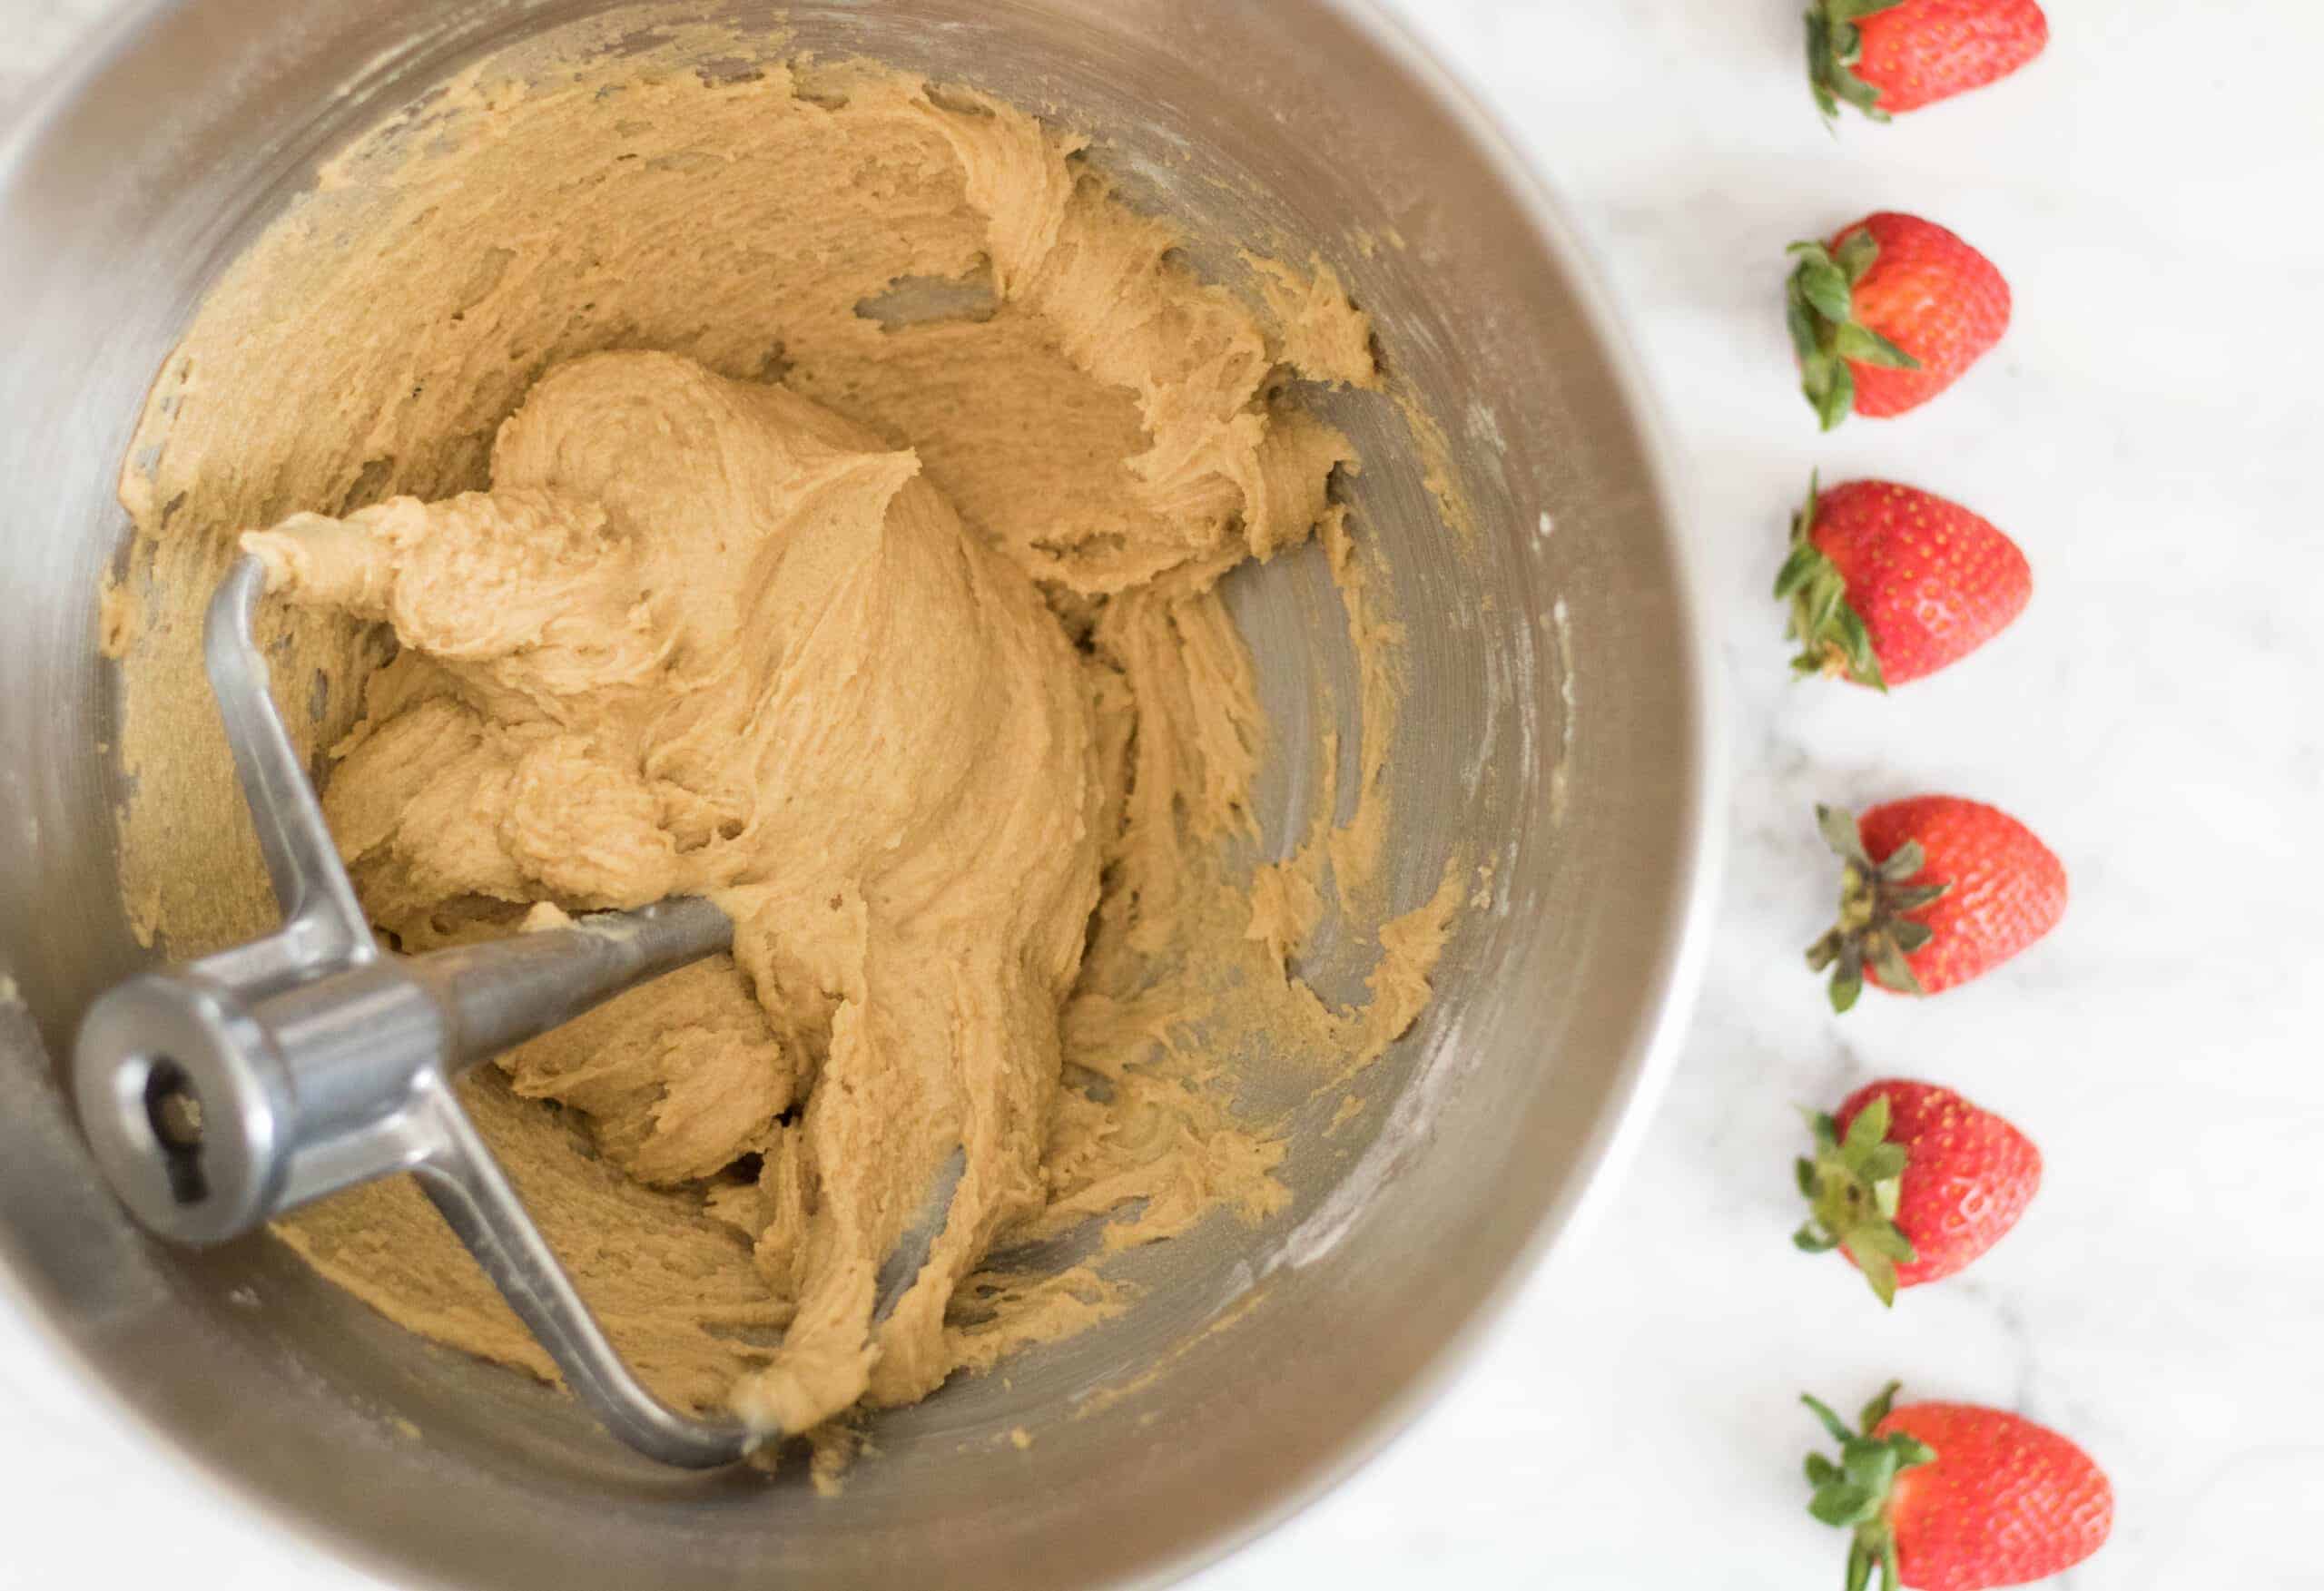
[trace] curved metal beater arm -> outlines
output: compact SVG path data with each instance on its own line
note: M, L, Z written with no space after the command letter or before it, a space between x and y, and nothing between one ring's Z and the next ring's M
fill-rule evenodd
M204 633L204 663L240 783L283 920L276 935L211 957L203 965L241 987L301 979L373 959L379 952L299 756L268 689L270 670L252 629L266 581L265 566L255 557L243 557L232 566L208 605Z
M690 1417L670 1409L641 1384L604 1334L444 1080L437 1075L415 1089L416 1119L435 1141L429 1154L412 1167L428 1198L562 1372L568 1385L616 1438L643 1454L674 1465L698 1468L724 1465L743 1457L756 1443L741 1421Z

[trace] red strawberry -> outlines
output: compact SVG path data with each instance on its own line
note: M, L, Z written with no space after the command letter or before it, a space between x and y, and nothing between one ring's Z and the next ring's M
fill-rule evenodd
M1855 1004L1869 966L1877 983L1896 993L1935 994L1977 977L2043 937L2063 915L2067 881L2061 862L2029 829L1998 809L1955 796L1923 796L1875 807L1858 821L1841 810L1819 806L1817 819L1826 840L1846 860L1838 924L1807 952L1810 969L1834 968L1829 992L1834 1009L1844 1012Z
M1861 1412L1861 1432L1851 1431L1829 1408L1809 1396L1802 1399L1842 1446L1838 1461L1811 1453L1805 1470L1815 1490L1808 1511L1824 1523L1853 1531L1846 1586L1860 1591L1878 1566L1882 1591L1981 1591L2044 1579L2083 1562L2103 1545L2112 1528L2113 1504L2111 1484L2093 1460L2067 1438L2010 1412L1965 1404L1925 1403L1890 1408L1898 1385L1893 1382Z
M1839 231L1828 243L1796 242L1788 251L1798 260L1787 293L1787 317L1802 374L1802 389L1828 431L1851 409L1871 417L1893 417L1920 406L1950 386L2004 334L2012 301L2008 284L1993 264L1956 235L1929 221L1895 212L1877 212Z
M1984 85L2018 70L2041 54L2048 39L2048 22L2036 0L1811 0L1806 19L1811 83L1818 107L1827 119L1836 119L1843 99L1876 122Z
M1795 671L1838 674L1879 690L1925 677L1964 657L2006 627L2024 607L2031 594L2031 569L2015 543L1981 516L1940 496L1886 482L1850 482L1821 493L1814 480L1805 507L1794 517L1791 551L1777 578L1774 594L1793 604L1788 636L1803 643Z
M1860 1270L1884 1304L1892 1303L1896 1290L1941 1279L1965 1268L2000 1240L2018 1221L2039 1186L2043 1162L2035 1145L2008 1122L1941 1086L1906 1080L1885 1080L1859 1088L1833 1114L1810 1117L1817 1154L1797 1161L1797 1182L1814 1211L1793 1241L1805 1251L1817 1252L1837 1248Z

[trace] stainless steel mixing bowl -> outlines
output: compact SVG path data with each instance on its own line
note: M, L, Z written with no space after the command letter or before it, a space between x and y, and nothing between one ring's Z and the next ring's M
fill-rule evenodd
M92 994L144 962L120 907L113 822L121 776L105 751L120 683L94 650L94 590L125 531L113 480L147 386L207 283L349 133L486 49L600 7L582 0L172 0L126 7L0 146L0 965L22 996L0 1006L0 1257L35 1316L131 1415L284 1523L399 1578L472 1586L608 1588L925 1584L1018 1590L1164 1579L1273 1520L1357 1461L1406 1415L1541 1246L1572 1227L1651 1100L1700 957L1715 829L1706 663L1679 543L1672 481L1629 356L1568 222L1454 85L1379 15L1349 0L807 0L784 13L802 46L872 55L997 89L1089 132L1132 195L1188 217L1197 236L1325 255L1377 319L1389 368L1442 433L1472 526L1447 527L1400 417L1376 400L1332 400L1366 452L1356 509L1410 631L1410 692L1394 758L1394 850L1408 894L1457 840L1494 870L1449 948L1428 1016L1365 1080L1358 1125L1326 1143L1312 1111L1285 1165L1293 1209L1257 1232L1224 1220L1145 1261L1146 1301L1124 1319L888 1417L840 1498L820 1501L793 1475L670 1473L613 1445L560 1395L411 1339L313 1276L269 1237L193 1255L141 1238L95 1182L60 1095L54 1062ZM1312 553L1251 574L1233 594L1285 738L1344 707L1344 641ZM1278 834L1299 792L1271 765L1265 803Z

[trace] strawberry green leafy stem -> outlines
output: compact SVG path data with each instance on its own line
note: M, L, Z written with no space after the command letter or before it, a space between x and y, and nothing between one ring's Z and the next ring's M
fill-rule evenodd
M1841 1447L1837 1461L1816 1452L1807 1458L1804 1471L1814 1490L1807 1511L1824 1524L1853 1531L1845 1582L1847 1591L1866 1591L1876 1566L1879 1568L1881 1591L1898 1591L1901 1583L1897 1549L1886 1510L1896 1475L1935 1460L1937 1454L1926 1443L1901 1430L1880 1438L1873 1433L1889 1413L1900 1384L1892 1380L1860 1413L1860 1431L1851 1431L1828 1406L1804 1393L1801 1399Z
M1853 407L1856 388L1849 361L1897 369L1918 369L1917 359L1855 319L1852 292L1878 258L1878 242L1868 230L1859 226L1842 238L1836 252L1815 240L1793 243L1787 252L1798 260L1787 286L1787 319L1801 373L1803 390L1827 432L1837 427Z
M1902 4L1902 0L1813 0L1805 17L1808 71L1814 98L1827 125L1836 124L1843 99L1874 122L1887 123L1891 116L1877 106L1878 89L1863 80L1854 70L1861 61L1862 41L1856 21Z
M1843 1138L1831 1115L1807 1112L1816 1154L1796 1160L1796 1175L1800 1193L1811 1202L1811 1218L1793 1235L1794 1245L1809 1253L1842 1249L1856 1264L1884 1305L1893 1306L1897 1282L1896 1265L1916 1261L1918 1252L1895 1222L1909 1154L1905 1146L1886 1140L1892 1112L1887 1095L1871 1099L1851 1122Z
M1868 965L1885 987L1896 993L1926 994L1905 958L1927 945L1934 933L1928 924L1906 915L1939 899L1950 886L1944 883L1907 884L1925 865L1925 850L1917 841L1906 841L1881 863L1874 863L1865 850L1855 817L1844 810L1819 805L1817 809L1817 826L1827 845L1845 859L1838 922L1806 951L1810 970L1832 969L1828 993L1833 1010L1845 1013L1857 1001Z
M1822 673L1848 677L1885 693L1888 688L1863 619L1847 602L1846 582L1837 566L1809 540L1818 506L1819 477L1813 476L1805 506L1794 516L1789 553L1776 581L1775 595L1792 605L1786 637L1801 642L1802 651L1793 661L1794 674L1803 676Z

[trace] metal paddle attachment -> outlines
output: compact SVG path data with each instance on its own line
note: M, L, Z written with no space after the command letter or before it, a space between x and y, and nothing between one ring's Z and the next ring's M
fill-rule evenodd
M407 958L376 943L271 696L251 623L266 581L262 565L247 557L233 566L208 609L204 663L284 920L267 938L134 977L101 996L82 1022L73 1065L80 1117L100 1166L135 1219L162 1238L192 1244L222 1243L335 1191L409 1171L585 1402L615 1437L651 1458L701 1468L739 1459L754 1439L739 1421L693 1418L665 1406L640 1383L603 1333L458 1103L451 1081L491 1056L576 1017L621 992L731 945L731 921L709 902L686 899L579 918L569 927Z

